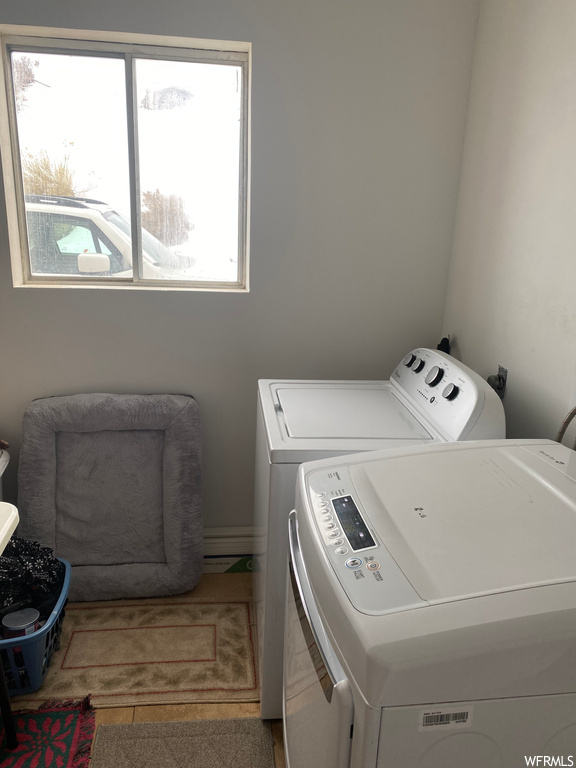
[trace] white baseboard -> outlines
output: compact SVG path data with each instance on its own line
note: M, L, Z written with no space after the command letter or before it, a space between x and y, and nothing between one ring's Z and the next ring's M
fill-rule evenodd
M244 527L210 528L204 528L204 557L228 555L251 555L254 550L255 528L251 526Z

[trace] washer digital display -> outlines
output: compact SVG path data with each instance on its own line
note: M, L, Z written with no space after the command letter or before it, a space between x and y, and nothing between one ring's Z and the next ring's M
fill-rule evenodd
M342 529L354 551L365 549L376 545L353 499L351 496L344 496L332 500L335 512L340 522Z

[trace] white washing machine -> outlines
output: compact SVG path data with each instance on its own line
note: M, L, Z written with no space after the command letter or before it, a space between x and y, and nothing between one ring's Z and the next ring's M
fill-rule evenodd
M555 442L533 440L456 443L343 457L305 464L299 473L296 508L290 517L290 574L287 603L285 658L284 738L287 768L524 768L528 765L575 765L576 757L576 453Z
M505 434L504 412L500 398L478 374L442 352L428 349L414 349L397 367L388 381L259 381L256 459L255 497L256 550L254 554L256 607L258 628L259 674L261 689L261 717L279 719L282 715L282 681L283 631L288 543L288 516L294 504L297 469L302 462L350 453L402 446L487 438L503 438Z

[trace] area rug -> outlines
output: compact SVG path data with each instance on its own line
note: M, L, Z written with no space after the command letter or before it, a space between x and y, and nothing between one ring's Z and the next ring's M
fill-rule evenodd
M257 701L259 697L250 600L214 601L177 597L146 600L128 600L70 604L66 610L59 650L53 656L50 668L39 692L13 698L14 705L34 705L48 698L77 698L89 691L94 707L205 702Z
M142 723L130 725L103 725L98 728L90 768L190 768L197 765L203 768L274 768L273 742L269 726L257 718L156 723Z
M0 768L88 768L90 757L90 751L94 730L94 713L88 696L79 701L56 701L46 702L39 710L13 713L14 723L18 741L17 747L12 750L6 750L6 738L4 728L0 736Z

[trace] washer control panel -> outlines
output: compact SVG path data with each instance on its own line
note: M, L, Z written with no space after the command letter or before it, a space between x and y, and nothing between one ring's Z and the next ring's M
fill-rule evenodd
M450 356L436 350L426 349L415 349L405 357L392 373L391 380L415 405L418 410L450 440L472 439L476 436L468 434L481 417L486 397L497 397L486 382L477 374ZM502 435L497 435L504 437L504 420L502 414Z
M428 605L416 592L396 563L372 526L368 513L362 506L353 486L348 467L315 470L306 475L306 513L319 550L318 556L326 556L349 599L356 609L367 614L384 614Z

